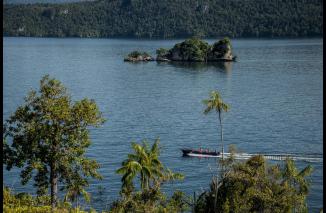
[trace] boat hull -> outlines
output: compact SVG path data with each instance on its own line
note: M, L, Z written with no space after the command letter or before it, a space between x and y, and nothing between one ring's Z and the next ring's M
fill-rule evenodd
M207 151L201 150L203 151L188 149L182 149L183 155L183 156L194 157L219 157L220 155L220 153L215 151Z

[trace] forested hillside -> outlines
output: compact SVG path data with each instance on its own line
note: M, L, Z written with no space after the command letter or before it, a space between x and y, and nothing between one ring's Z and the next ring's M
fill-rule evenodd
M3 0L3 4L26 4L43 3L54 3L58 4L65 3L75 2L86 1L92 1L90 0Z
M59 4L8 5L3 8L3 36L36 36L59 37L127 37L150 38L170 38L196 36L203 37L219 37L223 36L236 37L291 37L322 36L323 17L322 0L217 0L166 0L162 1L152 0L97 0L99 1Z

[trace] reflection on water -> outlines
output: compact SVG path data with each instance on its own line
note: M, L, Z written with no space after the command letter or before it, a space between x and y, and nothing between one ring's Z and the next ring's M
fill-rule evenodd
M233 62L197 62L179 61L172 61L168 62L157 62L157 65L160 66L164 66L171 65L175 67L183 68L198 71L205 71L212 68L216 69L217 71L226 72L226 73L231 72L232 68L232 63L235 63Z

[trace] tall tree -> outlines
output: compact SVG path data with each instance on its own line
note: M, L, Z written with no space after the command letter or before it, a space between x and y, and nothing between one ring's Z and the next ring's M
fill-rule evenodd
M219 92L215 91L212 91L210 97L210 99L204 100L203 103L207 106L205 110L204 109L204 114L207 114L213 110L215 110L218 114L219 121L220 125L222 149L222 160L224 157L224 150L223 139L223 135L222 116L222 112L228 112L229 108L230 108L228 104L224 103Z
M32 90L25 99L25 103L16 110L4 124L4 130L3 161L8 171L14 166L22 168L21 175L22 184L26 184L34 174L34 184L37 188L37 194L41 195L47 193L50 186L52 208L56 208L58 188L58 183L62 183L63 187L60 190L71 190L73 184L75 189L78 184L83 187L88 186L88 177L100 179L101 175L97 171L99 164L94 160L90 159L85 156L85 151L91 144L88 127L99 127L104 121L102 115L94 101L86 98L73 103L69 94L61 82L46 75L41 79L39 92ZM6 138L10 138L6 144Z

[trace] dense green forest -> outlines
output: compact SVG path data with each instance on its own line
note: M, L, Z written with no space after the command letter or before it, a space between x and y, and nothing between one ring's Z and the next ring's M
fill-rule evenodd
M220 37L225 36L232 37L290 37L323 36L323 15L323 0L253 0L249 1L229 0L167 0L163 1L149 0L97 0L99 1L58 4L37 4L21 5L5 4L3 10L3 36L74 37L124 37L147 38L178 38L194 36L203 37Z
M54 3L58 4L63 3L75 2L86 1L93 1L91 0L3 0L3 4L26 4L43 3Z

